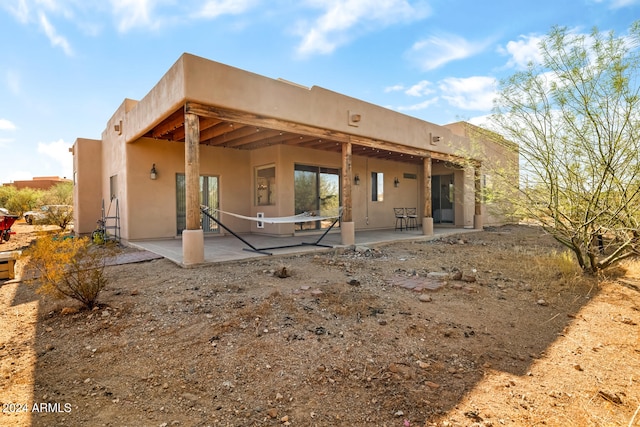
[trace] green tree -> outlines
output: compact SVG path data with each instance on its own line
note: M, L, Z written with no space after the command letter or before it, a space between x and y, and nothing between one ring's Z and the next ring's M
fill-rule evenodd
M40 206L40 200L43 194L42 190L38 190L30 188L25 188L18 190L14 190L11 195L7 200L4 207L14 214L20 215L21 216L24 212L35 209Z
M8 209L9 200L13 197L14 197L17 191L17 190L14 186L10 185L6 185L4 186L0 186L0 207L3 207Z
M73 182L63 182L53 186L48 190L44 193L41 199L42 204L47 205L73 205Z
M540 44L542 63L530 63L526 70L517 73L501 83L493 120L497 131L507 139L519 143L522 181L518 189L520 197L514 201L525 215L536 220L560 242L572 250L584 272L594 273L630 256L640 254L640 66L640 20L631 26L628 34L623 37L593 29L589 35L580 35L561 27L553 28Z

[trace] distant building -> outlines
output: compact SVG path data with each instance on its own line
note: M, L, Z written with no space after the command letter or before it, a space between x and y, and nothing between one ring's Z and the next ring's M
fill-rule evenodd
M71 179L61 178L57 176L46 176L44 177L35 177L31 180L23 180L15 181L11 183L4 183L3 186L14 186L18 190L26 188L38 189L43 190L47 190L54 186L58 184L67 182L71 182Z

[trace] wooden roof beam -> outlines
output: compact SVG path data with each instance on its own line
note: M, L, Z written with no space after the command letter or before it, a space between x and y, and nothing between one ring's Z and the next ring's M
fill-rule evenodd
M229 110L218 107L189 102L185 106L185 112L189 112L201 116L215 118L220 120L244 124L263 128L267 128L281 131L306 135L346 142L349 140L349 135L344 133L302 124L286 121L280 119L238 111Z

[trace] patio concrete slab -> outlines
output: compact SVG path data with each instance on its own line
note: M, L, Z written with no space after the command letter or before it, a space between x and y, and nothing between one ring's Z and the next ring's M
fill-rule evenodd
M357 231L355 237L355 245L372 246L406 240L411 240L415 241L436 239L444 236L463 233L476 232L480 230L448 227L435 227L433 235L427 236L423 235L421 230L409 230L397 231L392 229L386 230ZM269 255L246 250L251 248L231 234L206 236L204 241L205 259L205 264L261 258ZM183 266L182 247L182 241L179 237L174 239L128 241L129 245L157 254ZM305 234L286 237L278 237L250 234L240 236L256 248L271 248L275 246L289 246L318 241L320 234ZM339 232L333 232L326 235L320 243L329 247L305 245L266 250L274 256L287 256L293 254L327 251L336 248L344 247L341 243L341 236Z

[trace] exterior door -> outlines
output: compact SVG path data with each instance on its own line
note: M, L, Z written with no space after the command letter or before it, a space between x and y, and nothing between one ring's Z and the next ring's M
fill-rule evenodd
M200 176L200 204L209 207L216 219L219 215L212 209L219 209L219 203L218 176ZM179 236L186 227L186 205L185 182L185 174L176 174L176 191L177 213L177 233ZM205 233L219 233L219 225L205 215L201 215L201 227Z
M316 212L321 216L333 215L337 213L340 203L340 170L337 169L303 165L295 165L295 175L294 179L295 191L295 214L299 214L305 212ZM296 228L302 230L308 230L329 228L334 221L330 220L325 221L303 222L298 224Z
M454 189L454 174L448 175L436 175L432 176L432 198L433 220L434 223L454 223Z

